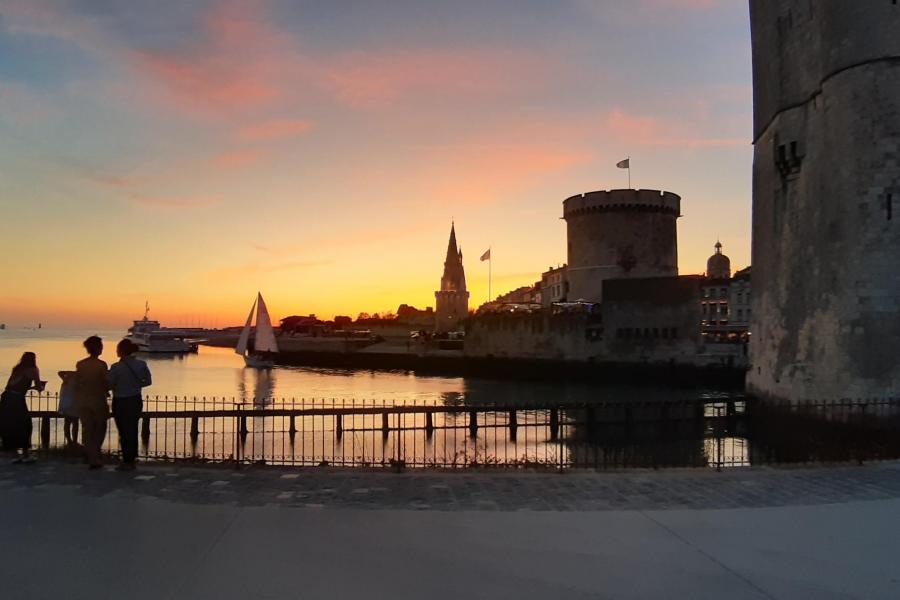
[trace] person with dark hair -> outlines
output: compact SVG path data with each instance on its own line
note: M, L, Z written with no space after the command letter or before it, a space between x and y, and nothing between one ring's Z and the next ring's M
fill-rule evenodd
M5 389L0 396L0 436L4 450L15 450L18 454L14 462L21 463L29 463L34 462L34 458L29 455L32 433L32 423L26 400L26 394L31 388L42 392L46 382L40 380L40 375L36 360L36 355L32 352L24 352L19 363L13 368Z
M143 409L142 388L152 384L151 373L146 363L133 355L138 351L138 345L127 339L122 339L117 346L117 354L120 360L112 365L107 375L107 383L113 393L112 412L118 430L122 455L122 463L117 469L125 471L134 470L138 447L138 425Z
M92 335L84 341L83 345L89 356L76 364L75 386L76 404L82 427L82 438L86 459L91 469L101 469L101 448L106 435L109 410L107 401L108 389L106 378L108 369L106 363L99 358L103 350L102 338Z

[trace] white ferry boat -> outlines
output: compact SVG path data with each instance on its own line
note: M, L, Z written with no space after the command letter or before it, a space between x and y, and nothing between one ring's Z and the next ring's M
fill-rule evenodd
M126 338L137 344L141 352L160 353L181 353L196 352L206 330L199 328L170 328L162 327L158 320L149 319L149 305L145 305L145 316L140 320L135 320L128 330Z

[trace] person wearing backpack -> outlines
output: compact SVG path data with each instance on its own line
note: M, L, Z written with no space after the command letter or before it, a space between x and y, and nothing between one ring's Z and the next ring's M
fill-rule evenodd
M143 409L142 388L152 384L151 373L146 363L133 355L138 351L138 345L127 339L122 339L117 346L117 354L120 360L111 366L107 375L107 382L113 394L112 409L114 419L118 430L122 454L122 462L116 470L127 471L134 470L138 447L138 425Z

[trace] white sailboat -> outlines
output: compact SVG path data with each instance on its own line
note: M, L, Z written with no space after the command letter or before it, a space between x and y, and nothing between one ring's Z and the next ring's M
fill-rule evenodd
M274 368L274 361L271 354L277 353L278 349L271 320L261 293L258 293L258 297L254 302L238 341L235 352L244 358L246 366L258 368ZM256 312L256 324L253 349L250 353L248 351L254 312Z

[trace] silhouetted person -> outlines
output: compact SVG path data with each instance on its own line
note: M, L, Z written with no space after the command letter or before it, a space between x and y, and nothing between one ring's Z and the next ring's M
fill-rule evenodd
M99 358L103 350L102 338L96 336L91 336L85 340L83 344L89 356L76 364L76 405L82 426L82 435L86 459L91 469L101 469L101 448L106 435L109 410L107 399L108 388L106 379L107 371L107 364Z
M75 379L76 371L59 371L58 374L63 381L60 388L59 397L58 411L64 418L64 434L67 446L74 448L78 447L79 420L75 397L75 387L76 383Z
M30 463L35 461L29 454L32 432L32 423L26 400L26 393L31 389L42 391L46 382L41 381L36 361L36 355L32 352L24 352L19 362L13 369L5 389L0 396L0 434L3 450L15 450L18 454L14 462L19 463Z
M138 423L143 410L142 388L151 385L152 381L150 370L145 362L133 356L138 350L138 346L129 340L123 339L117 344L117 354L120 360L112 365L107 375L107 382L113 394L112 409L119 435L123 461L118 470L134 470L138 449Z

